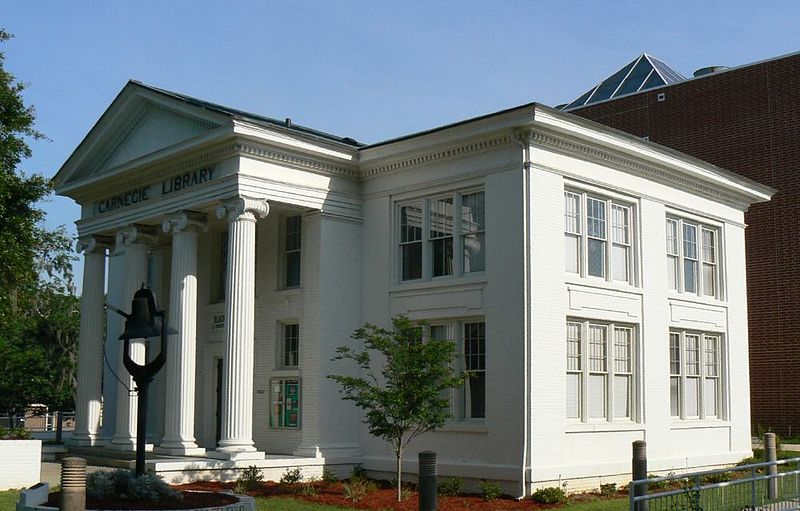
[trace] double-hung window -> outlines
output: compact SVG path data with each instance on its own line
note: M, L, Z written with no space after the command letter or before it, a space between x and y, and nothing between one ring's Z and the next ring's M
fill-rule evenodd
M589 321L568 321L566 325L567 359L567 387L566 396L567 418L576 421L584 422L597 421L635 421L635 350L634 329L630 326Z
M719 243L719 228L684 219L671 217L666 219L666 243L668 287L681 293L720 298Z
M564 211L565 225L565 271L584 277L587 276L601 278L608 281L617 281L633 283L632 205L626 203L585 192L565 191L565 207Z
M465 387L451 390L446 397L451 403L450 415L454 420L477 419L485 419L486 393L486 345L485 322L478 320L462 321L433 322L428 326L427 334L431 339L442 340L450 340L456 343L457 349L454 371L465 374Z
M478 272L485 270L485 203L483 191L455 192L427 199L412 201L399 206L399 252L400 280L405 281L434 278Z
M672 331L669 335L670 373L670 411L672 417L683 419L712 419L722 417L721 405L722 401L721 368L722 337L718 334L682 331Z
M285 220L284 245L284 288L295 287L300 286L301 270L301 251L302 229L302 217L299 215L287 217Z
M287 324L283 324L282 354L282 367L287 368L296 368L299 364L300 338L299 333L299 324L295 323L289 323Z

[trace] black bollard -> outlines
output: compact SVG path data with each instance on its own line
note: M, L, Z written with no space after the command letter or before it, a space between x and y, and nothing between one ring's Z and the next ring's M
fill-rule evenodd
M419 511L436 511L437 507L437 474L436 453L432 451L421 451L418 456L419 473L418 474Z
M632 481L647 479L647 468L646 441L639 440L632 443ZM647 484L633 485L633 496L636 497L646 495L648 490ZM639 501L635 507L634 511L647 511L647 501Z

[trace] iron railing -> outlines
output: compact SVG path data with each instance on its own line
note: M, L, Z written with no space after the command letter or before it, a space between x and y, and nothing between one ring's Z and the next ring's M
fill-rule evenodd
M800 511L800 458L784 460L744 465L735 467L632 481L629 488L630 511ZM666 487L660 491L647 490L654 486Z

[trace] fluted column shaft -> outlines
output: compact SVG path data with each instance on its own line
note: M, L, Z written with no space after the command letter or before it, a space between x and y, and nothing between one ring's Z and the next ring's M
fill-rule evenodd
M119 304L111 304L129 313L134 293L147 281L147 243L152 243L153 239L152 230L147 228L147 234L142 233L143 227L133 227L127 230L120 231L117 236L117 247L124 249L124 275L115 277L124 279L124 290L122 296L125 303ZM124 348L120 345L117 361L118 375L127 386L118 384L115 432L110 447L122 450L135 450L137 427L137 412L138 400L133 379L127 372L123 364ZM145 364L146 348L144 339L130 339L130 355L132 360L138 364Z
M248 459L263 458L264 454L256 451L252 437L254 329L255 287L255 251L256 215L263 217L268 214L268 204L264 201L241 198L236 198L219 207L217 213L218 218L229 217L227 285L226 290L226 342L223 366L222 406L220 439L215 456L233 459Z
M182 213L162 223L164 232L173 232L170 284L170 324L179 332L168 339L166 365L166 384L167 388L165 410L164 437L156 451L177 455L199 455L206 451L197 446L194 434L197 305L197 242L198 234L204 224L200 216Z
M71 445L86 446L96 445L99 439L102 387L104 327L103 321L105 284L105 251L109 243L96 236L80 239L77 249L84 252L84 268L81 307L76 402L76 423L74 433L70 441Z

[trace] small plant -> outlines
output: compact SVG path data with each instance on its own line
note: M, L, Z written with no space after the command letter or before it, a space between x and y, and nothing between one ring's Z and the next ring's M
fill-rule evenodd
M324 466L322 476L322 481L326 483L334 483L340 481L336 471Z
M542 488L534 492L531 497L534 502L542 504L558 504L566 501L566 493L561 488L555 487L545 487L547 488Z
M305 496L316 496L318 492L316 487L317 479L311 478L301 483L299 493Z
M351 477L348 483L343 485L343 494L345 498L353 502L358 502L364 498L365 496L376 488L375 483L364 477Z
M279 484L286 486L294 485L302 481L302 476L300 468L292 468L294 469L287 468L280 479Z
M617 487L615 483L600 484L600 495L606 497L615 495L617 492Z
M258 467L252 465L242 470L233 488L234 493L240 494L244 494L250 491L257 489L263 479L263 475Z
M702 484L713 484L725 482L732 480L734 478L730 472L720 472L718 473L710 474L703 476L701 480Z
M166 500L182 500L182 494L172 489L158 475L150 473L137 477L130 470L118 469L114 471L93 472L87 475L87 497L95 499L108 499L132 501L143 501L156 502Z
M351 471L350 479L361 479L365 480L368 479L367 475L367 471L361 463L354 465Z
M464 485L464 480L459 477L455 477L440 481L438 487L438 494L441 496L459 496L463 493Z
M414 490L413 486L412 486L408 484L403 484L401 488L401 500L405 501L406 500L413 494Z
M479 485L480 491L481 489L481 494L486 501L490 501L494 500L502 495L502 490L501 486L497 483L483 480Z
M33 438L31 432L23 428L13 428L11 429L0 427L0 440L29 440Z

